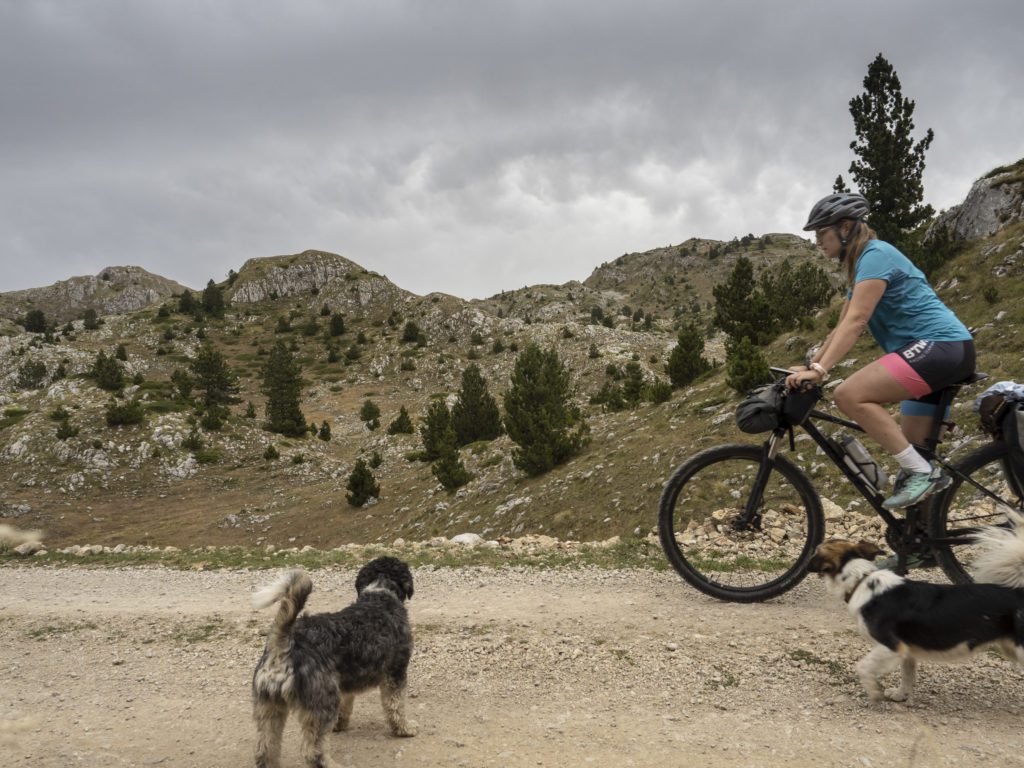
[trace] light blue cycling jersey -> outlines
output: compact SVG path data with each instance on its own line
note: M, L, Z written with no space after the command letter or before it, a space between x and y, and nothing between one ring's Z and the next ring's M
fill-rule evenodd
M922 272L894 246L881 240L870 240L856 264L854 284L869 279L880 279L886 281L887 286L868 323L871 333L883 350L890 353L916 340L945 341L965 341L973 339L970 332L949 308L940 300ZM848 297L852 296L852 291L848 291Z

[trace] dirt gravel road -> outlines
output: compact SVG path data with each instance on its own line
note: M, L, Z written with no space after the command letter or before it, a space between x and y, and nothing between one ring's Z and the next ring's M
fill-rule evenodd
M359 696L350 732L329 736L329 752L341 766L758 766L1001 766L1024 766L1021 744L1024 679L1020 670L991 655L960 666L925 666L916 706L869 706L852 674L853 663L869 649L843 610L812 579L779 600L759 605L724 604L699 595L672 574L648 571L439 569L420 568L410 609L417 645L410 671L409 715L420 724L418 737L399 740L386 735L377 695ZM252 765L253 732L247 686L272 612L249 608L250 591L275 577L276 572L189 572L142 568L105 569L0 567L0 765L39 768L78 766L168 766L232 768ZM313 611L338 609L352 600L354 571L332 569L313 572L316 588L308 607ZM283 765L298 766L297 729L288 723Z

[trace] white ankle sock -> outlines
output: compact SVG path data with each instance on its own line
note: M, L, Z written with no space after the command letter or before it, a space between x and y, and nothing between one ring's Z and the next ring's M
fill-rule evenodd
M910 472L923 473L932 471L932 467L928 461L917 452L913 445L911 445L903 451L894 455L894 457L902 468Z

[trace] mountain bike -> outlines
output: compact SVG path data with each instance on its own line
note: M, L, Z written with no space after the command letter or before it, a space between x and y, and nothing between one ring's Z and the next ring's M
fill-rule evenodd
M986 374L976 374L943 390L926 444L916 446L920 453L943 468L951 480L948 486L899 514L881 506L887 494L846 459L847 454L836 435L824 433L818 425L825 421L857 434L865 432L858 424L811 407L799 423L780 423L762 444L727 444L702 451L681 465L666 482L659 506L659 540L670 563L687 582L706 594L726 601L755 602L777 596L796 586L806 575L808 563L826 533L821 497L807 473L781 452L787 443L795 453L794 429L802 428L820 450L811 471L820 470L819 458L832 463L885 523L885 541L898 557L894 571L905 575L910 556L940 567L953 583L969 583L971 562L978 553L973 536L982 526L1008 526L1007 508L1024 513L1024 467L1014 466L1005 443L991 439L965 454L948 458L937 451L942 437L956 426L944 416L961 388L987 378ZM985 437L981 433L966 440L955 453ZM784 379L791 371L771 368Z

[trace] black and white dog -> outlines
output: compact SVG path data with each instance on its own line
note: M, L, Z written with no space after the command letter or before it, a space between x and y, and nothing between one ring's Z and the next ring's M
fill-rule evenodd
M870 700L908 701L912 699L918 661L950 662L965 659L976 653L993 648L1010 660L1024 665L1024 523L1015 519L1013 529L990 528L978 536L981 552L975 563L975 583L962 585L934 584L909 580L887 570L878 569L871 561L884 551L867 541L830 540L819 546L808 567L826 579L827 592L843 599L856 619L861 633L878 644L855 667ZM903 674L899 688L883 690L879 678L893 671L899 665Z
M307 574L301 569L292 570L253 596L253 605L259 609L280 602L264 651L253 675L252 690L257 731L256 768L275 768L279 765L283 727L290 711L296 714L301 725L303 758L309 768L327 768L333 764L324 751L324 740L332 725L335 731L348 729L355 693L379 686L385 716L392 733L397 736L415 736L415 725L407 721L403 710L406 674L412 651L412 635L404 602L413 596L413 579L408 565L393 557L380 557L361 568L356 579L357 601L339 612L299 616L313 585Z

